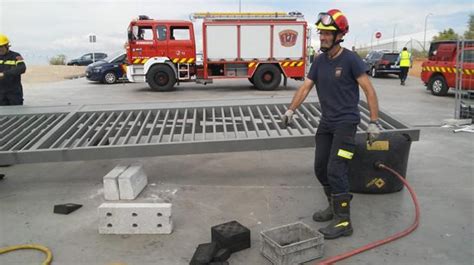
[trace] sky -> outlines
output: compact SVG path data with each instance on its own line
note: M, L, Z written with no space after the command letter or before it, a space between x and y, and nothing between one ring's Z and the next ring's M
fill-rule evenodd
M285 12L300 11L313 29L317 14L337 7L348 17L350 28L343 45L347 48L369 44L377 31L382 33L381 41L399 36L423 32L427 17L427 31L438 32L451 27L458 33L462 34L466 31L469 14L474 14L474 1L404 0L345 0L333 1L287 0L281 1L259 0L114 0L87 0L0 0L0 33L6 34L10 38L12 49L21 53L30 64L46 64L49 57L59 54L65 54L69 60L93 50L110 53L121 51L126 40L126 33L129 22L140 15L147 15L151 18L158 19L189 20L189 14L196 12L239 12L239 5L242 12ZM198 48L202 47L202 34L200 21L194 23ZM312 30L312 45L319 46L317 31ZM88 38L91 33L97 35L97 42L93 47Z

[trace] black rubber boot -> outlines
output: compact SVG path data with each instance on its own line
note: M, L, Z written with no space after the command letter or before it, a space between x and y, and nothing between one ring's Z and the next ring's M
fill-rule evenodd
M345 193L339 194L332 195L332 204L334 215L334 220L326 227L318 230L323 234L325 239L334 239L338 238L342 236L348 236L352 235L353 231L350 218L350 202L352 198L352 194Z
M324 190L325 193L329 204L327 208L324 210L319 211L314 213L313 216L313 220L317 222L324 222L332 220L334 215L333 214L331 203L331 191L329 186L323 186Z

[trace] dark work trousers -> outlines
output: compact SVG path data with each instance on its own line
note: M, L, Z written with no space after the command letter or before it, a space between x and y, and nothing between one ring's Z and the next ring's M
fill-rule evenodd
M401 82L405 82L406 79L408 74L409 68L410 67L400 67L400 80Z
M21 94L13 93L0 93L0 106L13 105L23 105L23 97Z
M316 138L316 143L314 167L316 177L323 186L330 186L332 194L349 193L348 166L350 160L351 160L355 150L355 135L357 128L357 124L352 123L328 124L322 122L318 127L315 138Z

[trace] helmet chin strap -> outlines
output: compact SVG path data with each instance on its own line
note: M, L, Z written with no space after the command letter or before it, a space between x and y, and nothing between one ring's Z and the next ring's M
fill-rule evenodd
M320 51L324 53L327 52L333 48L337 45L343 42L344 41L343 39L337 40L336 39L336 38L338 31L334 31L333 35L334 37L332 43L332 45L331 46L326 48L327 47L322 47L321 46Z

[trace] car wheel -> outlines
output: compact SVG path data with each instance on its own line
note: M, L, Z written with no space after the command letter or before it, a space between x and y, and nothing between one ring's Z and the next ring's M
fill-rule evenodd
M433 95L438 96L446 96L449 89L445 80L444 77L440 75L436 75L431 78L429 82L428 87L431 91Z
M253 78L254 83L257 88L261 90L265 90L267 91L274 90L280 85L282 77L281 76L281 72L279 68L274 65L270 64L264 64L259 66L254 75Z
M378 77L377 71L376 71L375 67L372 67L371 70L371 77L375 78Z
M149 85L153 90L158 91L164 92L166 91L170 91L174 89L174 85L176 82L176 78L173 70L169 66L161 64L159 64L152 67L148 72L146 78Z
M109 84L113 84L117 81L117 77L115 73L113 72L108 72L104 75L103 79L103 83Z

